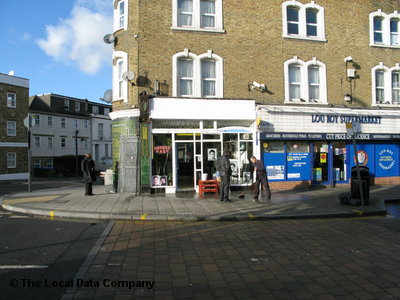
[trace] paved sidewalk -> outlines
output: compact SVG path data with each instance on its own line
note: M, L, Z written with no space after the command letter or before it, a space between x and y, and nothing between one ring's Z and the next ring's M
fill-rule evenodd
M204 197L193 193L181 193L169 195L161 194L136 196L129 194L110 193L111 186L94 185L95 196L90 197L84 196L84 186L74 186L5 195L2 200L2 205L4 209L11 211L53 217L103 219L148 220L166 220L185 221L208 220L245 220L291 218L349 217L367 215L385 214L385 200L400 200L400 186L371 186L370 205L365 207L344 205L340 204L338 197L340 193L349 191L349 186L325 187L315 187L301 190L273 191L271 200L262 200L257 203L253 201L251 193L248 191L244 199L238 199L240 191L232 192L231 198L234 202L228 203L220 202L216 195L208 194Z

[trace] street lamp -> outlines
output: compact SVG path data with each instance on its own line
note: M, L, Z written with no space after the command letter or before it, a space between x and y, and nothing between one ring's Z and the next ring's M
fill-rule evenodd
M78 177L78 169L79 165L78 160L78 138L79 130L76 130L75 133L75 149L76 165L75 176Z

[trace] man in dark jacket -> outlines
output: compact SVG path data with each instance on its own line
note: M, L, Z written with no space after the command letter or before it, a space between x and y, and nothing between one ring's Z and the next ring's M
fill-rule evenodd
M230 181L231 171L230 162L229 157L230 159L230 153L229 151L225 151L224 155L220 156L218 159L218 164L217 169L219 172L221 177L220 192L220 200L224 202L232 202L229 198Z
M256 201L258 200L260 189L260 185L261 183L264 187L268 197L268 199L271 199L271 195L270 188L268 182L267 174L263 161L255 159L257 158L253 156L250 159L254 167L254 171L256 172L256 178L254 200Z
M94 195L92 192L92 187L93 181L95 181L96 180L95 175L95 167L94 162L90 153L86 153L84 158L81 163L81 167L83 174L83 175L85 182L85 194L86 196L90 196Z

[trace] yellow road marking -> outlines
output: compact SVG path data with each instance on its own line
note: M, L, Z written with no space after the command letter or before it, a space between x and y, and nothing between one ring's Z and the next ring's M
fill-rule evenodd
M2 201L6 204L16 204L20 203L37 202L45 202L53 200L59 197L59 195L51 195L47 196L43 196L31 197L12 199L9 199Z
M250 219L254 219L255 217L253 214L249 213L248 214L248 215Z
M365 213L362 211L356 210L352 210L356 213L357 213L358 216L361 216Z
M145 214L141 215L140 219L143 220L145 220L148 214Z

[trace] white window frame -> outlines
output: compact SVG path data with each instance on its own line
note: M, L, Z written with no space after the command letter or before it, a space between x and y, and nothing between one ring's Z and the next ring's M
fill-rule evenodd
M383 62L381 62L376 66L371 69L372 87L372 101L371 99L372 106L393 106L397 107L400 106L400 104L399 103L393 104L392 83L392 72L400 72L400 63L396 63L396 65L390 68L384 65ZM378 71L383 71L384 75L384 100L388 99L389 100L382 103L377 103L376 100L376 80L375 73Z
M60 148L66 148L66 137L61 137L60 140Z
M34 159L34 166L32 167L37 168L41 168L41 159Z
M17 130L16 121L7 121L6 125L7 129L7 136L16 136L17 134Z
M205 31L220 33L224 33L225 31L223 28L223 13L222 0L215 0L215 27L212 28L208 27L201 27L201 6L200 4L201 0L193 0L193 22L192 26L178 26L178 0L172 0L172 10L173 14L172 23L172 29L175 30L203 31Z
M112 101L124 100L122 101L127 103L128 99L128 82L122 79L122 74L127 71L128 54L125 52L119 51L115 51L113 55L113 97ZM122 69L120 69L119 63L122 62ZM121 87L122 95L119 94L120 89L120 85Z
M45 164L46 164L46 168L52 169L53 167L53 159L51 158L47 158Z
M7 107L10 108L16 108L16 94L17 93L7 92Z
M15 168L16 168L17 162L17 157L16 152L7 152L7 167L8 169Z
M34 148L39 148L41 147L40 143L41 145L41 141L40 136L34 136Z
M327 105L327 90L326 69L326 65L315 58L307 62L303 61L296 56L284 62L285 93L285 103L308 104L318 104ZM308 68L314 66L319 67L319 92L320 98L318 102L312 101L309 97L309 91ZM292 100L290 98L289 66L295 65L300 67L300 99Z
M98 136L99 138L103 138L104 136L104 124L102 123L98 123Z
M176 53L173 57L173 97L195 97L199 98L202 97L202 83L201 66L201 62L203 59L208 60L214 60L216 64L216 77L215 81L216 83L215 92L216 90L215 96L209 96L203 98L223 98L223 58L215 54L210 50L206 53L199 55L193 54L187 48L182 52ZM178 66L178 60L183 58L184 59L189 59L193 60L193 95L179 95L179 89Z
M84 129L88 129L89 125L89 121L87 120L83 120L83 127Z
M66 128L66 118L65 117L61 117L60 122L60 127L62 128Z
M74 129L78 129L79 127L79 120L77 119L73 119L73 127Z
M99 114L99 107L95 105L92 105L92 113L96 115Z
M69 99L64 99L64 109L69 110L70 108L70 103Z
M53 117L51 116L47 116L47 126L52 127L53 125Z
M54 146L54 138L52 137L47 137L47 148L52 149Z
M75 101L75 110L76 112L80 112L80 102L79 101Z
M35 114L34 117L34 125L40 125L40 115L39 114Z
M307 4L303 4L295 0L290 0L282 3L282 11L283 37L285 38L302 39L315 41L326 42L325 30L324 7L317 4L313 1ZM299 11L299 34L289 34L288 30L287 7L296 7ZM311 9L317 12L317 36L307 36L307 26L306 13L307 9Z
M391 32L390 23L392 19L398 20L399 24L399 31L400 29L400 15L398 11L394 11L393 13L389 14L384 13L380 8L378 11L373 12L369 14L369 20L370 42L370 46L377 47L400 48L400 32L398 32L399 36L398 37L398 45L391 45ZM375 43L374 34L375 33L374 28L374 18L378 18L382 19L382 43Z
M114 32L115 32L122 29L123 30L127 30L128 28L128 20L129 12L128 14L129 5L129 1L127 0L114 0L114 18L113 16L114 24ZM120 13L120 7L121 3L124 3L124 14L122 15ZM120 22L122 16L124 19L124 23L123 26L120 26Z
M88 147L88 138L83 138L82 141L82 148L87 149Z

